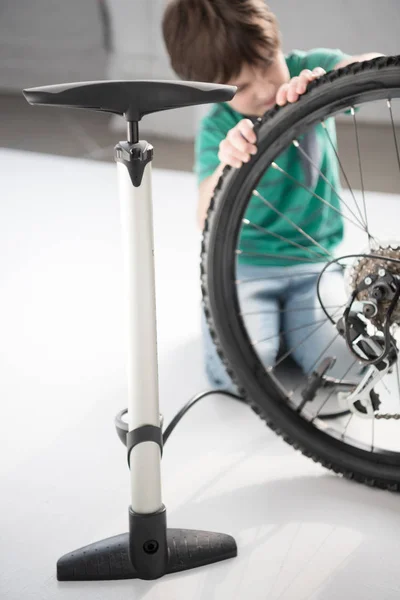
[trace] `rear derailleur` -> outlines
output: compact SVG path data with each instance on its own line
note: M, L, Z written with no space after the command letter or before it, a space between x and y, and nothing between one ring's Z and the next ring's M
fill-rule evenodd
M360 370L356 381L352 380L336 379L327 375L337 360L333 357L325 357L309 377L307 384L302 391L303 400L299 408L314 399L318 391L323 388L336 388L339 403L345 412L351 412L363 418L372 419L381 404L379 396L374 389L377 384L392 368L397 359L398 352L395 339L390 335L390 341L389 348L386 340L380 335L370 335L367 330L367 325L360 317L360 304L365 304L363 312L364 316L371 310L367 302L362 303L356 302L349 313L338 321L336 325L339 332L346 340L352 352L360 362ZM344 415L342 411L337 416Z

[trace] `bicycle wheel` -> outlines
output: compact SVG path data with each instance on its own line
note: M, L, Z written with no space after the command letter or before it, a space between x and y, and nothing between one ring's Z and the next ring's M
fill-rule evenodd
M255 123L258 153L239 169L226 167L214 191L203 234L201 256L201 282L204 310L212 338L229 375L255 412L277 433L307 456L345 477L373 486L398 491L400 486L400 378L397 358L398 350L396 329L400 321L398 302L400 291L400 233L393 217L396 213L396 196L388 196L390 216L375 211L374 222L367 220L372 198L366 190L363 163L369 148L363 148L359 124L362 114L371 104L382 109L387 119L387 142L393 150L396 182L400 183L400 156L395 122L400 115L400 57L383 57L331 72L311 84L305 94L294 104L274 108ZM250 327L242 290L251 280L240 280L240 261L252 248L240 246L244 228L255 227L259 234L270 236L275 233L254 225L247 217L250 202L259 201L261 209L274 210L274 202L257 192L257 185L268 169L278 170L280 175L290 179L290 175L279 168L279 156L292 145L305 161L311 162L319 177L327 179L302 145L308 131L322 126L334 152L336 166L348 188L334 191L339 203L335 205L309 190L321 202L321 209L339 213L344 227L344 239L334 249L322 247L309 231L313 231L310 223L296 224L284 211L278 216L297 229L293 255L304 247L309 257L300 259L304 277L314 277L319 318L298 327L298 331L305 330L304 340L309 340L323 327L330 327L330 341L306 369L297 367L296 349L304 343L300 340L296 348L289 343L273 363L266 363L260 350L262 340L254 338L254 329ZM353 131L354 148L359 160L359 190L352 189L330 125L338 114L349 120ZM334 303L323 297L323 280L330 272L340 276L342 301ZM337 357L348 359L348 368L334 374ZM391 245L387 243L388 226L391 222L393 226ZM338 343L344 348L333 355L331 346ZM333 407L338 415L333 419L325 412ZM291 179L290 183L307 189L307 184ZM278 310L281 318L289 310L280 306ZM283 337L280 329L275 337Z

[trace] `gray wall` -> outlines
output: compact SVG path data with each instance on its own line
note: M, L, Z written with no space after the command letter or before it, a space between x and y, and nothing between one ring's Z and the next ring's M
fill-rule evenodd
M339 48L345 52L353 55L369 52L377 52L388 55L400 54L400 0L378 0L374 2L370 0L307 0L302 2L298 0L271 0L267 3L277 15L283 35L283 46L285 52L295 49L309 49L316 47ZM388 115L386 110L382 110L381 103L366 105L358 115L358 120L373 123L388 123ZM400 114L394 112L395 123L400 123Z
M283 34L283 47L285 52L295 49L310 49L316 47L326 47L341 48L345 53L354 54L369 52L379 52L385 54L400 54L399 32L400 28L400 0L382 0L367 6L366 0L271 0L269 4L272 10L277 14ZM115 18L119 19L117 30L126 32L121 41L111 66L111 74L127 77L141 75L144 64L153 77L173 77L159 32L162 12L166 0L138 0L132 8L132 20L127 18L127 9L125 0L110 0L114 10ZM187 109L170 113L167 118L162 113L149 118L146 127L149 133L157 132L166 135L183 138L192 138L199 119L206 111L208 107L200 107L195 109ZM381 107L372 105L360 112L359 119L377 123L387 118L382 112ZM127 26L134 18L133 13L138 10L137 22L139 37L130 44ZM135 62L131 53L134 44L140 60ZM146 53L147 63L143 61L143 53Z
M295 48L329 47L340 48L351 55L364 52L380 52L384 54L400 54L400 0L393 0L270 0L268 4L278 17L283 35L284 51Z
M10 91L19 91L25 87L61 82L104 77L106 62L105 52L102 46L102 35L100 15L96 0L66 0L3 0L0 4L0 89Z
M113 54L107 57L102 45L101 21L96 0L69 0L65 2L53 0L10 0L0 6L0 89L17 91L26 86L78 80L109 78L174 78L169 66L160 31L161 14L166 0L108 0L112 21L112 29L115 46ZM270 0L269 4L277 14L283 33L284 51L296 48L307 49L319 46L338 47L351 54L374 51L390 54L400 54L400 0L382 0L370 3L365 0ZM159 114L146 118L142 130L183 138L192 138L199 118L204 113L204 107ZM371 110L368 118L375 121L376 113ZM112 122L112 126L119 128L119 118Z

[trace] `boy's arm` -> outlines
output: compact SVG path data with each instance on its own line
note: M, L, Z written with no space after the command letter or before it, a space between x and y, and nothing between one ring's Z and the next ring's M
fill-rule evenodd
M374 59L382 56L386 56L384 54L376 53L366 53L366 54L351 56L341 61L335 65L334 69L336 70L357 62L362 62Z
M197 221L201 230L203 229L209 205L215 188L222 173L225 166L228 165L234 168L240 168L244 162L248 162L252 154L256 154L257 150L256 143L256 136L253 130L255 126L250 119L244 118L232 128L228 132L225 138L221 140L218 147L212 147L213 159L218 165L212 173L212 174L202 180L199 186L199 195L197 211Z

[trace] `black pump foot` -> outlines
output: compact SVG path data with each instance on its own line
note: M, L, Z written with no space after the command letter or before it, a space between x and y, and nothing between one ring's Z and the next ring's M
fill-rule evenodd
M140 578L131 564L129 556L129 534L126 533L102 540L65 555L58 560L57 567L57 580L62 581L109 580ZM225 534L203 531L179 529L167 529L168 557L166 574L187 570L221 561L237 556L237 548L234 538Z

